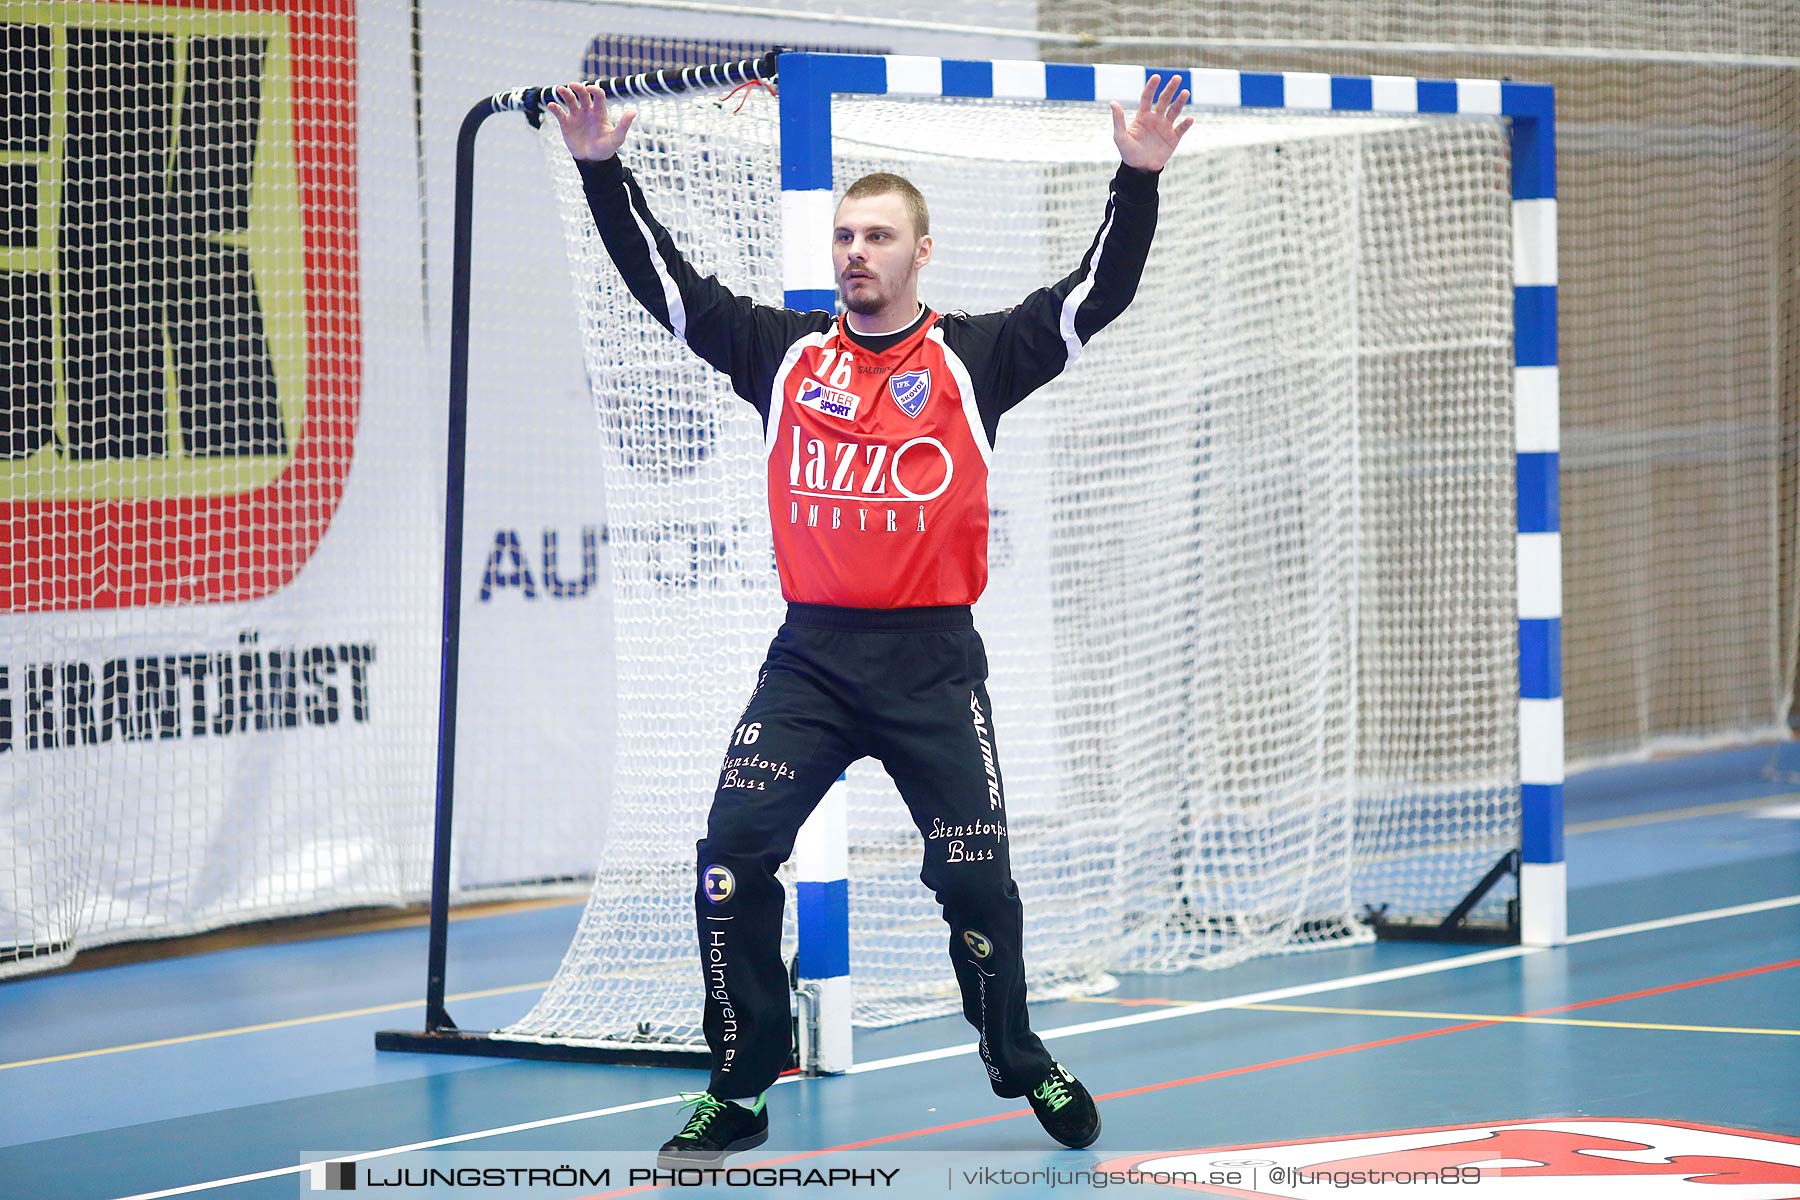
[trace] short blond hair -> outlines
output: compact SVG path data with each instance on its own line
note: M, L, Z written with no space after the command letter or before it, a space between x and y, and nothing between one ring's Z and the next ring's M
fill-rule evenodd
M915 238L929 235L929 215L925 200L918 188L905 178L888 172L876 172L861 177L850 186L843 198L847 200L890 194L899 194L913 222Z

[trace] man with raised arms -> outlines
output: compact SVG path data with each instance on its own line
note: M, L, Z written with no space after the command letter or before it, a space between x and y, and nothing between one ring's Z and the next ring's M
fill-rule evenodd
M856 181L837 207L831 245L843 316L761 306L700 275L684 258L619 156L636 112L612 119L601 91L578 83L557 89L556 115L606 248L635 298L670 332L729 379L764 420L768 498L780 584L790 607L731 739L696 861L695 900L712 1074L683 1128L662 1147L664 1164L714 1163L768 1139L764 1094L791 1055L788 976L779 955L784 891L776 876L808 815L851 761L875 756L893 778L925 843L922 875L949 923L949 954L991 1088L999 1097L1026 1097L1048 1134L1069 1147L1087 1147L1099 1137L1100 1117L1088 1090L1049 1054L1028 1023L1020 896L1011 876L1004 797L986 681L988 664L970 612L987 583L988 466L1001 416L1074 362L1085 344L1132 301L1155 230L1159 174L1190 125L1179 77L1150 76L1133 115L1112 103L1113 136L1121 158L1099 229L1076 270L1002 313L941 313L919 302L919 279L933 252L926 201L908 180L881 172Z

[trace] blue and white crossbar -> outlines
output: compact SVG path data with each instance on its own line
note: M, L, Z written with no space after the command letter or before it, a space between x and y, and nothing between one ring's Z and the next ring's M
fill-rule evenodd
M832 95L847 94L1135 103L1150 74L1181 75L1197 108L1412 114L1423 116L1485 115L1507 118L1510 141L1513 236L1519 679L1519 761L1522 790L1521 923L1525 944L1554 946L1567 938L1563 848L1564 722L1561 671L1561 553L1558 502L1559 410L1554 95L1550 85L1485 79L1435 80L1383 75L1363 76L1002 60L974 61L915 56L791 53L779 57L785 303L796 310L833 310L836 294L829 248L833 214ZM807 930L800 930L802 977L810 962L837 964L836 944L847 944L847 933ZM813 819L843 824L829 796ZM806 903L802 906L839 918L836 903ZM818 874L801 861L801 879L817 881Z

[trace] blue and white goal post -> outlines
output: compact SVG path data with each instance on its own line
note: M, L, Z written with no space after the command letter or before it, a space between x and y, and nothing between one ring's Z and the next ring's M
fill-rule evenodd
M833 214L832 97L847 94L1133 104L1151 73L1181 76L1196 109L1250 109L1432 116L1484 115L1505 118L1510 140L1513 248L1517 516L1518 734L1521 791L1520 936L1527 945L1556 945L1566 939L1563 839L1564 726L1561 681L1561 550L1558 513L1559 414L1554 96L1550 85L1479 79L1452 80L1018 61L964 61L927 57L792 53L779 59L784 288L789 308L833 310L836 295L829 251ZM839 783L803 832L797 860L803 1070L819 1073L843 1071L851 1064L845 788Z

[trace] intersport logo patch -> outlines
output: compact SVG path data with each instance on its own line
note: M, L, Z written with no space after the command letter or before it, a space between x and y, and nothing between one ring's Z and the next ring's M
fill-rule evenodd
M796 403L842 420L853 421L862 398L854 393L832 388L817 380L809 377L804 380L797 394Z
M1730 1195L1731 1200L1795 1200L1800 1197L1800 1138L1671 1120L1594 1117L1559 1117L1426 1128L1328 1138L1131 1155L1101 1163L1095 1170L1190 1173L1202 1182L1172 1186L1211 1195L1282 1200L1405 1196L1410 1200L1476 1196L1484 1200L1673 1200Z

